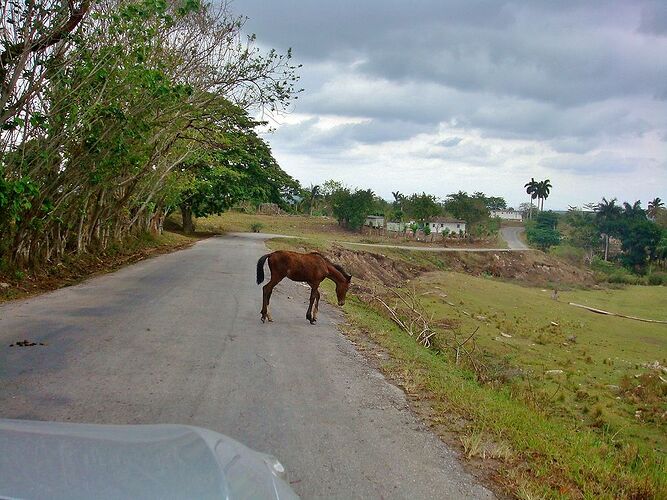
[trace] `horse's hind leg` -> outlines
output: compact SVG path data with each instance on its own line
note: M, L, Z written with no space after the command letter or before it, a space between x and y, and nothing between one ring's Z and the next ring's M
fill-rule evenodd
M278 282L274 282L273 279L263 287L263 303L261 311L261 320L263 323L268 320L269 322L273 321L270 313L268 309L271 295L273 289Z

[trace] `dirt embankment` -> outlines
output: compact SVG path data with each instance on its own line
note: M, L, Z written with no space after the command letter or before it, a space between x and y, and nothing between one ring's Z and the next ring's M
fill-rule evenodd
M595 284L593 273L574 266L556 258L534 251L536 252L510 252L446 255L443 259L450 270L481 276L487 274L499 278L508 279L535 286L555 285L572 286L591 286Z
M148 258L188 247L209 235L201 235L188 237L178 234L165 232L162 236L133 241L129 238L125 246L121 246L113 251L101 252L94 254L85 254L78 256L71 256L61 262L38 269L0 273L0 302L23 298L41 293L76 284L89 277L113 271L122 267Z
M390 286L399 286L427 271L443 269L480 276L485 275L511 280L534 286L591 286L595 284L593 274L550 256L537 252L446 253L424 256L424 265L415 265L396 258L390 258L378 253L352 250L340 247L335 247L328 252L332 259L341 264L354 276L364 281L377 281Z
M395 260L379 254L362 251L355 251L340 247L336 247L327 253L335 262L339 263L350 273L355 277L364 281L378 281L385 285L394 286L400 286L407 280L411 279L428 270L426 267L415 266L399 260Z

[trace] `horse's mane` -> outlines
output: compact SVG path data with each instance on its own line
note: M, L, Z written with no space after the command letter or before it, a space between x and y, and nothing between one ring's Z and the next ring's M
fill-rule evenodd
M329 264L331 265L344 275L343 276L347 279L351 278L351 276L347 271L346 272L342 266L333 262L328 258L322 254L318 252L311 252L316 254L322 258Z

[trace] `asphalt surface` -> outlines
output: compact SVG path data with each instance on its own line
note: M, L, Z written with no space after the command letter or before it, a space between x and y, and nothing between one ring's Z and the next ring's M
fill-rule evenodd
M508 244L508 248L512 250L531 250L523 241L520 236L524 231L524 226L512 226L510 227L505 227L501 228L501 234L502 236Z
M304 498L492 498L492 494L464 471L452 451L426 429L408 409L403 392L386 381L335 327L342 319L337 309L322 303L317 325L311 326L305 319L307 288L285 280L275 289L272 300L273 324L260 323L261 289L255 283L255 262L266 250L260 234L207 239L188 249L151 259L84 283L30 299L0 305L0 417L114 424L175 423L201 426L226 434L257 450L273 453L285 464L293 489ZM8 347L13 342L25 339L47 345L30 347Z

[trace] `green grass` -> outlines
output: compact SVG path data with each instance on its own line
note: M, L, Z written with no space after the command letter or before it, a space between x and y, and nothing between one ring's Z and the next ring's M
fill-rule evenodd
M598 429L603 427L640 446L667 451L667 421L662 416L667 409L667 401L635 402L622 396L619 401L619 387L649 370L644 366L657 360L663 365L667 364L667 325L646 323L617 317L599 315L567 304L571 301L609 309L613 311L656 319L667 318L665 289L661 287L634 287L624 290L562 292L559 301L552 301L550 292L456 273L434 273L416 281L420 291L439 289L456 308L449 306L438 296L427 296L426 303L436 319L454 319L464 331L480 326L476 339L489 364L499 371L521 368L530 378L533 388L556 396L550 403L555 415ZM545 374L549 370L563 370L563 376L555 377ZM642 420L634 417L638 409L646 415ZM520 381L518 390L526 389L524 381ZM595 408L602 408L602 414L594 415Z
M578 303L612 312L635 316L648 319L661 320L667 320L667 288L652 286L628 286L622 289L610 290L570 291L561 293L561 300ZM667 325L661 327L652 327L664 331L662 337L667 339ZM663 355L667 355L667 351L663 350ZM633 321L630 325L636 325ZM667 346L663 343L663 348Z
M485 363L506 367L521 366L527 376L504 384L479 383L472 372L454 364L449 357L421 347L373 308L357 300L351 300L345 309L354 325L364 331L391 353L391 361L383 368L399 377L408 392L424 392L431 399L437 413L464 417L468 422L468 434L482 433L509 448L500 480L510 491L521 496L582 496L590 498L659 497L667 494L664 453L652 451L655 445L664 446L664 428L634 422L634 415L628 402L618 400L604 385L609 382L617 383L628 370L635 374L634 364L654 359L656 351L665 352L665 332L645 327L639 329L660 345L636 345L623 333L628 327L613 325L607 321L630 321L617 318L603 318L549 299L547 292L454 273L434 273L419 281L419 290L440 286L456 309L431 297L430 308L437 315L457 320L461 329L468 331L482 323L477 338ZM544 376L545 370L562 368L566 374L559 383ZM629 363L604 364L602 359L620 353ZM578 336L576 343L565 348L561 341L571 334ZM474 315L484 315L488 321L479 321L462 314L462 309ZM499 331L511 332L512 337L495 340ZM551 321L559 322L560 327L552 327Z

